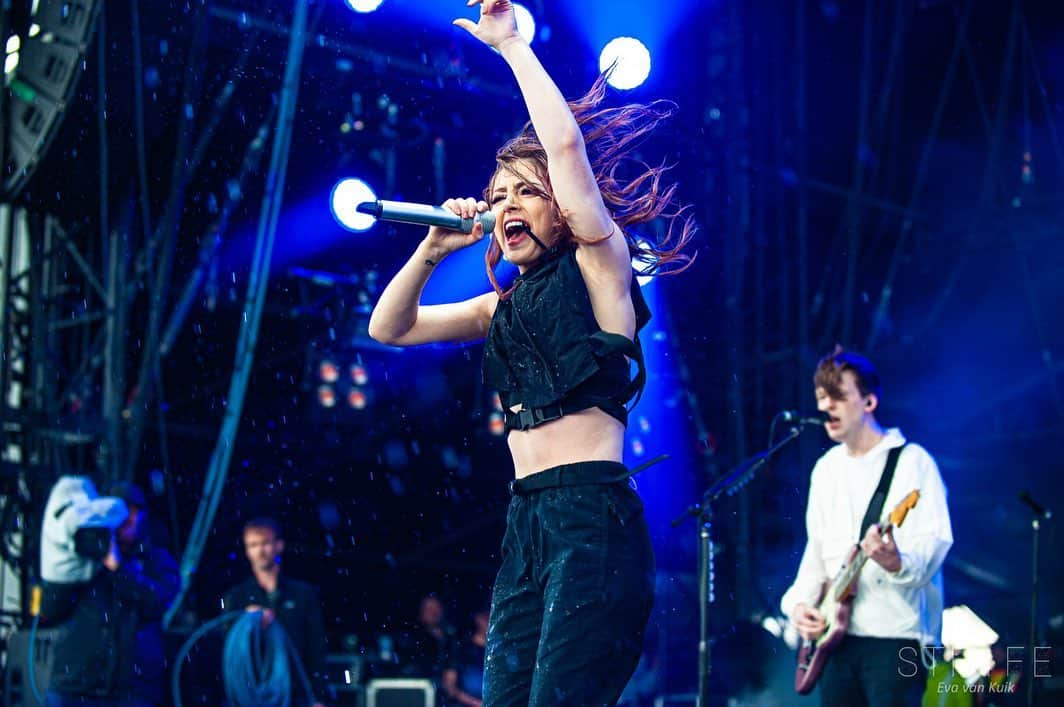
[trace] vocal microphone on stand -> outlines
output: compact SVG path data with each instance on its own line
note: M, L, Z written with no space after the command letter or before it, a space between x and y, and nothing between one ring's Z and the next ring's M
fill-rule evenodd
M484 233L489 233L494 230L496 219L495 214L490 211L479 213L473 218L464 218L443 207L413 203L384 200L361 202L356 208L359 213L368 214L379 220L429 226L434 226L464 233L471 233L476 223L482 223Z
M1053 516L1052 511L1044 507L1034 500L1028 490L1022 490L1018 495L1018 499L1030 508L1039 519L1046 520L1050 520Z
M785 410L778 413L778 418L785 422L788 422L800 425L821 426L829 419L825 413L818 412L812 413L790 410Z

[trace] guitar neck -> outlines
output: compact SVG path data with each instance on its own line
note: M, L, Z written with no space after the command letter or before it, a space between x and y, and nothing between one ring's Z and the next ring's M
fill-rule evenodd
M856 583L862 569L869 558L862 548L858 544L858 552L854 559L845 569L835 586L834 597L836 601L841 601L850 591ZM892 531L893 525L888 521L880 524L881 529L880 534L884 535Z

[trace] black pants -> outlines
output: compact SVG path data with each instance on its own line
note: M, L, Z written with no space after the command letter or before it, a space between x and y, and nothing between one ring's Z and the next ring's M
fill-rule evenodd
M615 704L635 668L641 653L644 632L653 602L654 559L641 501L629 484L625 467L616 462L585 462L556 467L515 482L502 547L502 562L493 591L485 664L484 705L488 707L606 706Z
M914 640L861 637L847 635L828 659L818 683L822 707L920 707L927 680L927 672L922 662L920 644Z

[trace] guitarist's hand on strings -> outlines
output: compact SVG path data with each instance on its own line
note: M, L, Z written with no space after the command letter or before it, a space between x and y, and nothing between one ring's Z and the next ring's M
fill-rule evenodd
M814 640L824 633L826 629L826 623L824 618L818 610L805 603L798 603L793 612L793 621L800 635L807 640Z
M879 525L871 525L860 544L862 550L868 558L874 561L887 571L893 573L898 572L901 568L901 557L890 533L881 534Z

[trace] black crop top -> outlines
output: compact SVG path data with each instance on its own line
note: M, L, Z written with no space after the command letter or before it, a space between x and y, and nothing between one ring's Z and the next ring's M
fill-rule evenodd
M486 339L482 371L485 385L498 391L506 418L506 428L524 430L577 411L597 406L626 425L629 400L641 393L646 380L638 332L649 320L651 315L634 276L631 293L636 316L636 340L601 330L594 316L587 288L575 258L575 249L566 245L552 247L542 260L519 277L511 297L498 303ZM637 376L631 377L629 359L637 362ZM521 403L522 409L515 414L510 408Z

